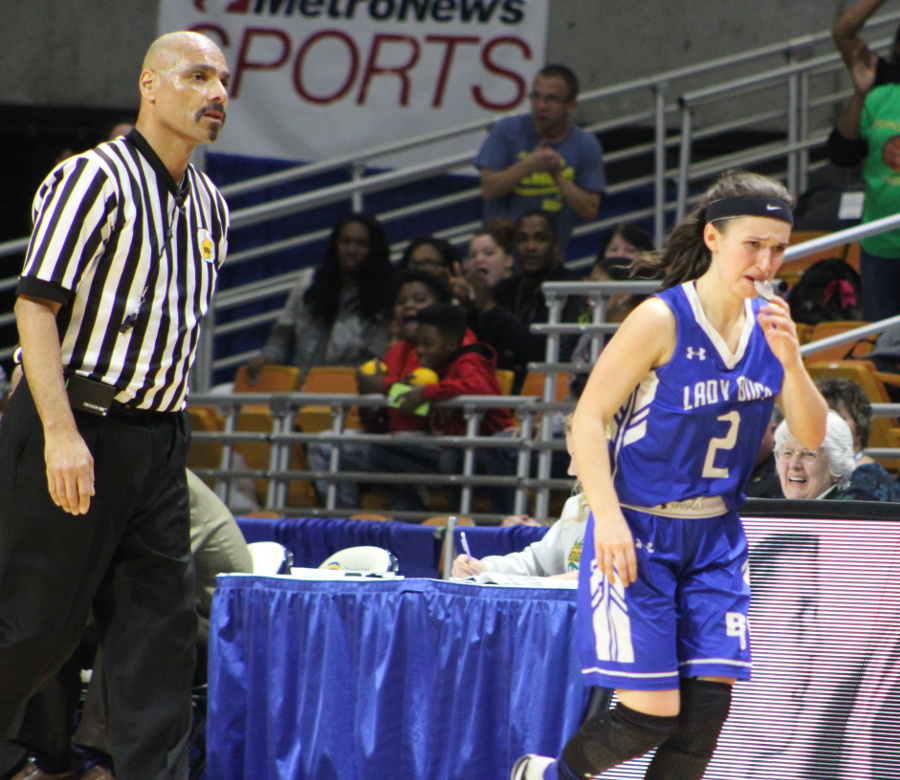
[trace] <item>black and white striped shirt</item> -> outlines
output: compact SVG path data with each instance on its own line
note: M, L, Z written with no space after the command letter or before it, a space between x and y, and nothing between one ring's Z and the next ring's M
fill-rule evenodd
M194 359L199 338L199 322L209 307L217 276L227 250L229 216L226 203L209 178L189 165L179 190L167 168L137 130L62 163L41 184L33 204L34 227L17 293L62 303L57 319L65 369L118 387L117 401L142 409L174 411L184 408L188 386L188 373Z

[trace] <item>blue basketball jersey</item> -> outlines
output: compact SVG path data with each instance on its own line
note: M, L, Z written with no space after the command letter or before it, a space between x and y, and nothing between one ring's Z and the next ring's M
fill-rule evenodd
M783 380L783 367L770 350L756 316L763 301L756 299L746 301L746 321L736 353L732 354L704 313L692 281L658 294L674 313L676 321L676 347L670 362L648 373L615 416L610 427L610 455L616 491L622 504L638 507L655 507L668 502L719 495L729 510L743 502L743 489L753 469L755 458Z

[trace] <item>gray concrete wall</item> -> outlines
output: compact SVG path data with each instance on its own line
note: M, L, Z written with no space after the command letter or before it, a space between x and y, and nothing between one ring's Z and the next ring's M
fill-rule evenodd
M144 52L155 36L157 21L157 3L153 0L0 0L0 104L43 106L106 108L138 108L136 85Z
M550 57L567 61L576 69L587 88L604 86L634 79L755 48L830 28L845 3L839 0L655 0L556 0L552 4L553 23L549 32L548 50Z
M849 0L591 0L552 0L548 50L548 59L567 62L577 71L586 89L604 86L828 28ZM135 80L143 54L156 32L157 6L155 0L0 0L0 104L72 106L112 108L135 107Z

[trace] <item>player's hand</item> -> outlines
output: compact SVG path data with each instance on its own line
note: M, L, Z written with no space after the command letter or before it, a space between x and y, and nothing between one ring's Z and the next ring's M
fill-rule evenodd
M770 301L760 308L758 320L769 346L773 353L785 368L792 368L803 362L799 349L799 339L795 323L791 320L789 306L781 297L775 296Z
M75 515L87 513L91 498L94 494L94 461L87 445L74 427L71 431L62 431L45 436L45 458L49 493L54 503L68 513Z
M616 510L599 517L595 515L594 540L595 559L599 568L610 583L615 583L617 576L625 588L637 579L637 558L632 534L621 512Z
M454 560L451 571L452 576L462 578L470 576L475 576L485 571L485 566L480 560L473 558L469 559L467 555L461 554Z

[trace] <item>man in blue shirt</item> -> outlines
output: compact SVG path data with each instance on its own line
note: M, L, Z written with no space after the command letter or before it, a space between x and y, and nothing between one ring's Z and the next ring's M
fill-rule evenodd
M498 121L480 149L475 162L481 173L481 187L484 200L484 219L501 218L516 221L524 212L537 209L546 212L556 220L560 241L560 251L564 254L572 231L575 215L585 221L595 220L606 184L601 147L597 138L572 124L570 117L577 104L578 82L574 74L563 65L548 65L536 76L530 97L531 114L504 118Z

